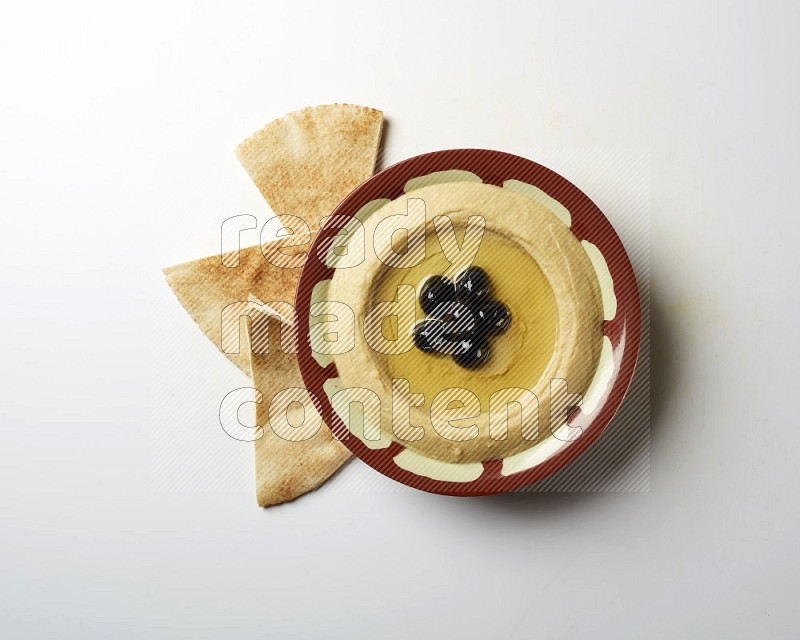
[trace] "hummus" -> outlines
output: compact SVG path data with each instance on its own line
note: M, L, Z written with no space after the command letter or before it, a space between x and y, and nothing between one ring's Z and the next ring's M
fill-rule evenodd
M358 265L336 269L327 291L327 299L349 306L356 322L353 347L333 356L342 388L359 388L374 392L380 401L380 418L370 411L371 431L379 431L382 442L396 441L414 453L448 463L471 463L508 457L536 445L562 426L580 394L585 394L597 370L603 339L604 308L598 276L586 250L554 209L511 189L470 182L453 182L416 188L374 210L361 221L367 246ZM452 278L467 266L481 266L492 280L493 297L507 305L512 319L508 331L492 339L490 358L476 369L461 368L450 358L415 349L412 336L413 322L425 318L417 297L425 279L435 274ZM400 317L387 317L379 326L380 339L393 347L376 349L375 328L369 329L375 307L398 300L413 287L415 293L412 326ZM407 239L406 261L387 260L387 255L400 253ZM392 216L405 223L406 233L385 221ZM397 389L410 402L398 408ZM479 244L470 247L467 236L474 240L479 230ZM486 222L482 231L474 224L482 219Z

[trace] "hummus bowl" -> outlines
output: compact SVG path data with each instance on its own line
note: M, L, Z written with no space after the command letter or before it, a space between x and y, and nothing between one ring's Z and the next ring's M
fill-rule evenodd
M296 300L298 359L303 379L320 414L333 433L355 455L381 473L407 485L434 493L469 496L506 492L534 483L570 463L591 445L611 422L631 382L639 350L641 311L634 273L623 246L609 221L587 196L563 177L530 160L495 150L459 149L431 153L405 160L379 173L352 191L326 220L313 243L300 278Z

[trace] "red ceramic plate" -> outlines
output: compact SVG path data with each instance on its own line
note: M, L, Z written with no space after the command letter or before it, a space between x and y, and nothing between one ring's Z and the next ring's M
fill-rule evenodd
M429 153L405 160L379 173L361 185L342 201L314 241L299 281L296 303L298 318L298 360L303 379L320 413L332 431L356 456L381 473L409 486L430 492L450 495L471 496L505 492L526 486L552 474L574 460L594 442L609 424L621 404L632 379L640 346L641 320L640 303L634 273L626 251L608 219L586 195L566 179L551 170L528 159L498 151L477 149L457 149ZM502 187L506 181L515 180L537 188L566 208L571 216L571 229L578 240L594 244L605 260L613 287L617 307L614 317L604 322L606 373L596 401L586 414L579 406L570 413L567 425L579 424L581 436L533 456L534 464L505 464L509 459L484 461L478 477L463 481L452 481L399 466L395 459L405 449L399 442L382 449L369 448L362 440L349 433L348 428L333 408L324 387L326 381L338 377L334 364L322 367L312 355L309 332L311 299L315 284L332 277L334 270L315 258L359 209L372 200L383 199L393 200L401 196L407 181L437 172L453 170L472 172L485 183Z

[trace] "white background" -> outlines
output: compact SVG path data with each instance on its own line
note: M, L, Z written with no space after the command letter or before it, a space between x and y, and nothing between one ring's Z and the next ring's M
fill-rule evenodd
M794 408L798 376L797 197L798 142L797 5L790 2L559 2L223 3L18 4L4 7L0 28L0 206L2 214L2 440L0 444L0 633L3 637L116 638L168 637L349 638L622 638L797 637L798 432ZM251 450L223 435L215 417L222 393L246 382L190 323L162 280L159 267L216 252L221 220L241 212L267 219L269 210L231 153L235 144L274 117L302 106L338 101L380 107L389 119L386 164L433 149L472 146L512 151L547 164L579 185L608 213L638 210L652 221L653 358L652 471L649 493L525 494L462 501L405 490L353 464L321 490L288 506L262 511L253 503Z

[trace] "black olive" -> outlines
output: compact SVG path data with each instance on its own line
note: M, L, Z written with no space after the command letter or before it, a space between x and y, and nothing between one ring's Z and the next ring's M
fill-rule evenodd
M478 337L473 336L461 340L454 344L452 352L453 359L459 366L470 369L475 369L487 361L490 353L490 349L487 341Z
M443 353L447 352L450 346L450 342L445 338L445 326L443 322L433 319L428 319L420 322L415 326L413 335L415 346L422 351L426 353Z
M473 311L478 328L478 332L485 335L499 335L507 331L511 322L511 313L508 307L501 302L494 300L488 300L475 306Z
M419 298L420 306L425 313L430 314L435 307L455 300L455 288L451 280L444 276L431 276L425 280L420 292Z
M481 267L469 267L457 276L454 283L445 276L432 276L425 280L419 297L420 305L428 317L416 326L414 332L414 344L425 353L449 353L458 365L470 369L475 369L487 361L490 356L489 338L507 332L512 319L510 309L503 303L492 299L492 287L488 274Z
M481 267L469 267L458 275L456 279L456 292L458 299L469 302L473 302L487 298L491 295L491 283L488 275Z
M449 302L435 307L429 316L441 320L444 324L445 337L449 340L454 341L471 334L475 330L476 324L474 316L470 308L462 303L458 302Z

